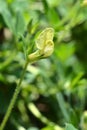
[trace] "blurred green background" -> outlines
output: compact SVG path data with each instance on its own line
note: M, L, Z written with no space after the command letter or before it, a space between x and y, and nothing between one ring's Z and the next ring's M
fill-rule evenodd
M6 125L5 130L64 130L62 129L71 130L76 130L75 127L79 130L87 130L87 77L87 6L82 6L83 1L77 0L0 0L0 122L2 121L11 99L18 81L20 78L24 63L25 63L25 46L29 47L33 46L36 37L38 33L47 27L52 27L55 31L54 42L55 46L54 53L50 57L46 59L40 60L28 66L26 73L21 86L21 91L17 100L14 108L8 121ZM67 127L66 123L73 124ZM24 43L21 39L22 35L24 38Z

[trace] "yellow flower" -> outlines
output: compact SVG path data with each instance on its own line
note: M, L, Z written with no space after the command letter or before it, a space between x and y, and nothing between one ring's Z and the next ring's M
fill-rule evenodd
M49 56L53 53L54 49L54 44L53 40L54 34L54 29L52 28L45 28L47 29L43 30L37 38L35 42L37 49L38 50L33 53L29 55L29 59L34 60L36 60L40 58L44 58Z
M54 35L54 31L53 28L46 28L46 29L42 31L36 40L36 46L40 51L42 54L40 54L44 56L42 57L47 57L51 55L53 53L54 47L53 39Z

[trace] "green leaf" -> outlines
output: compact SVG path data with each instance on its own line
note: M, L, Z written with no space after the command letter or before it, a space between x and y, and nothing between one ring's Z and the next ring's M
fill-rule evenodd
M65 119L67 120L65 121L69 121L70 118L67 110L65 104L64 99L61 93L58 93L56 96L58 103L62 113L63 114Z
M1 4L0 9L0 14L1 14L6 25L13 33L14 31L14 25L12 16L10 11L9 10L7 5L6 2L2 1L0 1L0 6Z
M61 1L62 0L46 0L49 6L52 7L57 7L58 5Z
M31 127L26 130L39 130L39 129L35 127Z
M60 60L64 63L66 61L70 58L71 58L75 51L75 47L74 43L69 44L65 44L63 43L59 45L57 49L55 49L56 54ZM61 33L61 35L62 35L62 34ZM67 50L68 50L68 51L67 52Z
M79 130L77 129L71 124L67 123L65 129L66 130Z
M49 8L47 12L47 17L49 21L50 25L51 24L55 29L57 25L58 27L59 22L60 18L59 20L59 15L58 15L56 10L53 8Z
M6 2L1 0L0 1L0 12L1 14L4 10L5 9L7 8Z
M13 33L13 27L12 18L10 12L8 10L4 10L3 14L2 15L6 24Z
M23 35L23 34L25 30L25 21L22 13L18 11L17 13L16 24L16 31L15 29L16 33L15 31L16 35Z
M45 126L47 127L40 129L43 130L64 130L62 128L57 126L58 125L48 125L50 126Z

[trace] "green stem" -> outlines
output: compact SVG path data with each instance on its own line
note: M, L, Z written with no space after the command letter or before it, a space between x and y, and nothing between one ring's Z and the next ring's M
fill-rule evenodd
M28 63L28 61L26 61L25 66L22 73L21 77L17 86L14 93L9 105L6 113L0 127L0 130L3 130L6 124L9 117L11 113L17 98L21 88L20 86L24 77L24 73L25 74Z

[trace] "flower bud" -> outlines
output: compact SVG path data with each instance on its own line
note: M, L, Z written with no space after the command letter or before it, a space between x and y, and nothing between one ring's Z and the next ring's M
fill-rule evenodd
M37 50L33 53L28 56L29 60L33 61L36 60L43 58L45 58L49 56L53 53L54 49L54 44L53 40L54 32L53 28L45 28L47 29L43 30L37 38L35 43L36 43Z
M46 29L42 31L36 40L36 46L40 51L42 53L43 57L47 57L51 55L52 54L54 49L54 45L53 40L54 32L53 28L46 28Z
M43 57L47 57L51 55L53 53L54 49L54 45L53 41L49 40L51 41L47 41L46 44L46 45L43 51Z

